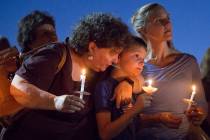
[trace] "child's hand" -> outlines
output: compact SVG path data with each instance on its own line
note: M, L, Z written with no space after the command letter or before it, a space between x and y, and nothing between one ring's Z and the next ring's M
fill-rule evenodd
M124 113L125 113L131 109L132 109L133 106L131 102L130 104L125 107L122 108L123 112Z
M141 111L142 111L142 109L150 106L151 105L152 97L152 96L146 94L142 94L138 96L135 103L133 107L135 108L138 113Z

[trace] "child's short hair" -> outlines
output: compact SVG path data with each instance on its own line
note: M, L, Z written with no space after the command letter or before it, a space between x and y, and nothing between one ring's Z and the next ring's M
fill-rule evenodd
M138 46L143 47L147 52L147 45L142 38L136 36L132 36L127 45L127 48L125 49L130 49L131 47L135 45L136 46Z

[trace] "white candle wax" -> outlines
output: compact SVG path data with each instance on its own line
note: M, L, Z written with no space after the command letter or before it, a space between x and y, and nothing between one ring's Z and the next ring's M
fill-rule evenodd
M85 81L86 77L85 73L85 69L83 69L80 76L81 83L80 94L80 99L83 99L84 90L85 86Z
M152 80L148 80L148 87L151 87L152 85Z
M194 84L192 87L192 93L190 98L190 102L189 102L187 110L189 110L194 99L196 92L196 88Z

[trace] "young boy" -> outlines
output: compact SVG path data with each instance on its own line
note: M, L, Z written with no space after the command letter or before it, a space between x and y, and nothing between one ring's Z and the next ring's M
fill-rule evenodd
M115 87L117 86L120 81L131 79L128 81L133 81L133 92L137 92L137 93L141 92L141 87L144 81L143 77L140 75L143 69L144 63L144 59L146 55L146 45L143 40L137 37L132 37L131 41L128 43L128 47L124 49L119 58L118 64L112 70L110 75L103 80L98 83L95 90L95 98L96 118L98 127L99 135L101 139L127 140L131 140L135 139L135 132L136 128L135 125L139 125L137 121L138 121L137 117L141 110L145 107L149 106L151 102L151 96L146 96L148 95L143 94L137 97L135 103L131 103L127 105L127 109L125 109L125 105L119 109L116 106L114 101L111 101L112 95L113 97Z

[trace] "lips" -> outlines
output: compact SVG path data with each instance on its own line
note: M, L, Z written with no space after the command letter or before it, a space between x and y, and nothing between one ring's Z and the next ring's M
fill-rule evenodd
M167 30L163 33L171 33L171 31L169 30Z
M137 68L137 70L141 72L142 70L142 68Z

